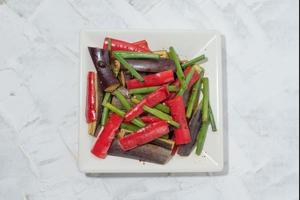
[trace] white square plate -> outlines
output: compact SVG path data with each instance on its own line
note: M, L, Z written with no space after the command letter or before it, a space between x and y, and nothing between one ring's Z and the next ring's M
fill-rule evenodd
M82 172L89 173L170 173L185 172L189 173L194 172L218 172L223 170L223 124L222 83L222 54L221 35L215 31L180 31L124 30L83 30L80 36L80 54L81 58L80 67L80 119L79 142L79 167ZM209 130L202 155L197 157L194 152L188 157L174 156L167 164L163 165L142 162L125 158L109 156L104 160L95 157L89 152L95 139L87 134L87 125L85 121L86 89L86 82L87 72L94 69L93 64L88 51L88 46L97 47L101 47L106 36L134 42L139 40L146 39L149 45L152 50L167 49L173 45L177 52L182 59L190 59L204 53L208 58L208 62L202 65L206 70L206 75L210 80L210 97L218 128L218 132L214 133Z

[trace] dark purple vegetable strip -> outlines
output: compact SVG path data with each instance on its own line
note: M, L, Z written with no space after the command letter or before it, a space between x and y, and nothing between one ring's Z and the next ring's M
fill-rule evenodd
M117 141L118 140L115 140L109 150L108 154L114 156L129 158L137 160L149 162L159 164L166 164L172 157L171 152L172 154L172 151L162 147L152 144L146 144L125 152L121 149Z
M199 106L197 110L194 114L193 114L191 119L189 122L189 126L191 137L191 142L187 144L181 145L178 148L178 154L181 156L189 156L193 150L196 142L197 136L201 127L202 123L201 116L202 118L201 110Z
M95 67L99 78L99 82L102 89L103 90L107 92L110 92L115 90L120 84L118 80L114 75L109 65L109 54L107 50L105 50L98 48L89 47L89 51Z
M160 72L168 70L172 70L175 71L175 65L174 61L170 59L161 58L159 59L145 59L141 60L135 59L127 59L126 61L136 70L140 72L149 72L153 73Z

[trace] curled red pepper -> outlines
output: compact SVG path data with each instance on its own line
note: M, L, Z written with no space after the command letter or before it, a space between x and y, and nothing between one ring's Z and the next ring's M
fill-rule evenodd
M99 133L95 143L91 151L91 153L100 158L105 158L109 149L116 134L123 120L123 118L114 113L112 114L111 114L103 129L101 133Z
M169 129L168 124L164 121L160 121L155 123L150 124L144 128L141 129L131 134L120 139L119 141L121 149L125 151L132 149L140 145L145 144L168 133L169 133Z
M166 84L174 81L174 74L172 70L169 70L165 71L158 73L144 76L144 82L142 82L136 79L132 79L127 81L126 84L128 89L140 88L144 87L157 86Z
M107 49L108 47L109 39L111 40L111 50L114 51L126 51L143 52L150 52L150 50L146 48L140 46L140 44L136 45L128 42L116 39L108 38L105 38L103 46L103 49Z
M88 72L87 81L87 88L86 105L86 121L87 123L91 123L96 121L96 84L96 74L93 72Z
M182 96L176 96L175 98L170 100L166 102L167 106L169 106L173 119L179 123L180 125L180 127L175 129L174 132L175 137L174 140L177 145L184 144L191 142L191 137L189 129L186 118L184 101Z
M143 108L145 105L151 107L153 107L166 99L169 95L168 87L167 86L163 86L159 88L159 89L152 93L148 95L137 104L130 109L126 114L125 117L125 121L127 122L131 121L135 118L137 117L144 112Z

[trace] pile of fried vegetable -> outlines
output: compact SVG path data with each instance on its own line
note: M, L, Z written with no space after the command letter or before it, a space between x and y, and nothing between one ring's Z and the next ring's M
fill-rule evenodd
M102 48L90 47L88 49L96 71L88 72L87 79L86 120L88 124L88 133L96 138L90 153L103 159L108 155L117 156L161 164L167 163L176 153L182 156L189 156L196 146L196 155L201 155L209 126L210 124L213 131L217 131L209 97L209 80L205 75L205 70L199 65L206 60L205 54L188 61L180 60L174 48L170 46L169 50L150 51L148 43L144 40L132 43L106 37Z

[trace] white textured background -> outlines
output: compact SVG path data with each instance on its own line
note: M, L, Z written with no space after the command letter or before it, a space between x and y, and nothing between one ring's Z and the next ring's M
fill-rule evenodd
M298 176L299 122L298 113L299 87L299 64L298 49L299 39L298 0L143 0L0 0L0 200L7 200L88 200L92 199L111 200L177 200L181 199L196 200L200 199L215 200L221 199L232 200L298 200ZM217 29L225 35L227 52L227 79L229 146L229 174L225 176L128 177L124 178L113 177L97 178L89 178L78 172L76 164L78 117L78 92L79 52L78 43L79 31L83 28L151 28Z

